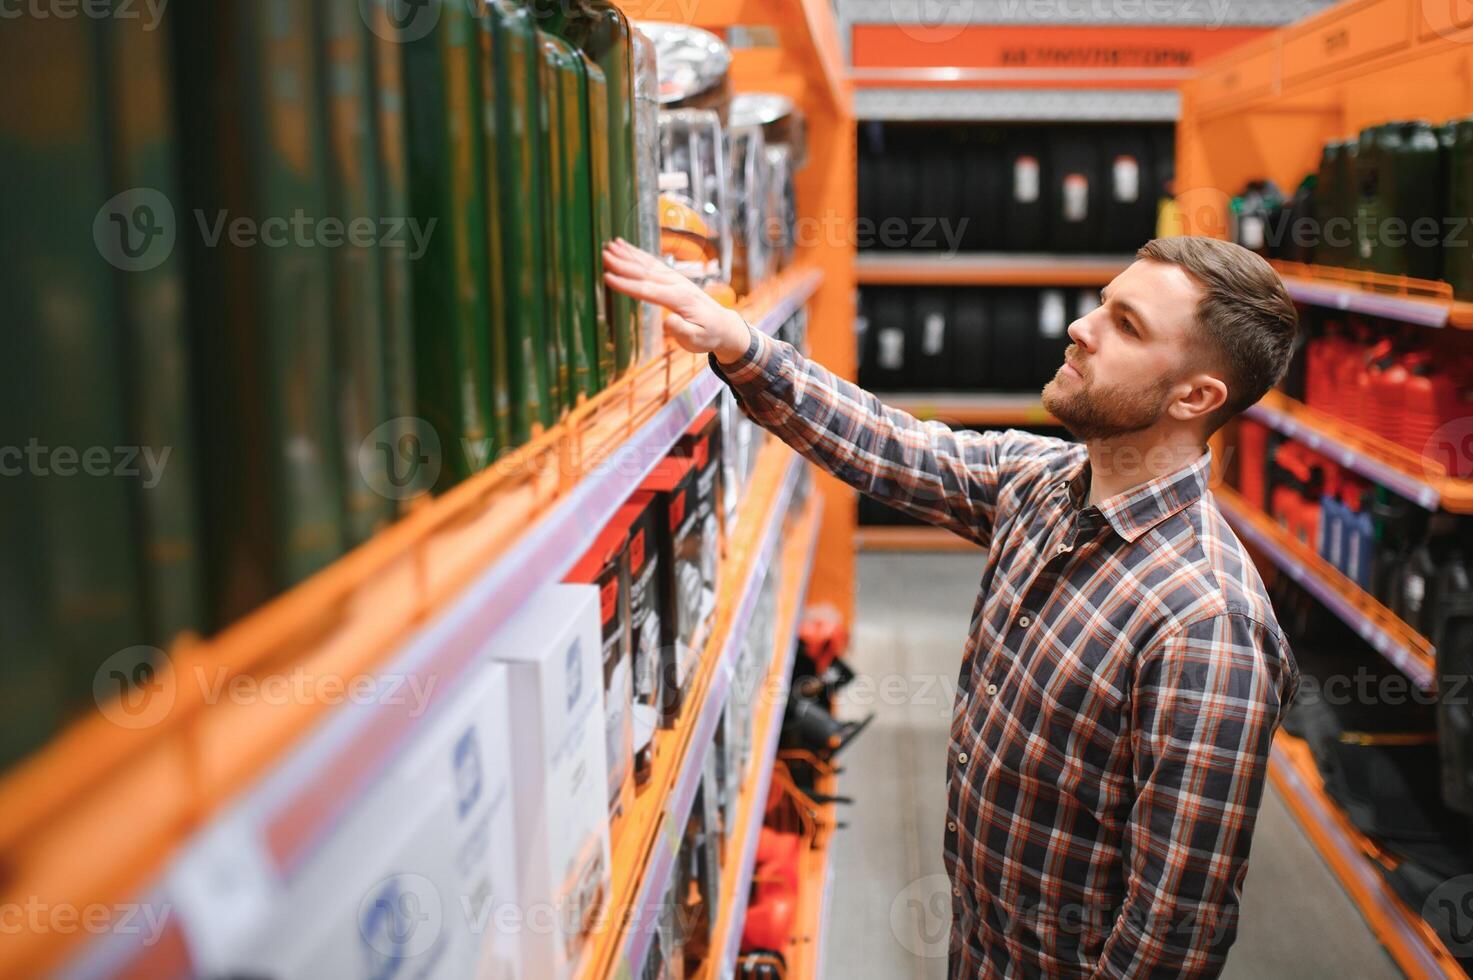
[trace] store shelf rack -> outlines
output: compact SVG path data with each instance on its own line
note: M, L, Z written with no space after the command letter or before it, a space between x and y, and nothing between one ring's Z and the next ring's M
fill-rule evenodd
M1445 282L1386 275L1372 272L1276 260L1271 262L1280 274L1291 297L1303 304L1395 320L1406 323L1429 327L1473 327L1473 319L1468 316L1473 304L1454 302L1451 286Z
M924 421L937 420L954 425L979 427L1042 426L1057 425L1057 420L1044 408L1039 395L1030 393L989 392L882 392L877 395L885 405L899 409Z
M1473 513L1473 481L1449 476L1440 465L1362 429L1307 406L1277 391L1270 391L1265 398L1244 412L1247 416L1321 453L1340 465L1393 491L1427 510L1442 509L1457 513Z
M284 777L280 760L322 717L338 712L312 699L242 704L208 697L202 676L224 685L237 677L304 669L321 676L370 676L392 657L451 673L469 658L468 638L456 635L440 613L469 589L485 596L477 617L482 629L495 629L541 584L559 579L590 544L607 519L714 397L722 384L700 357L670 348L570 414L563 423L446 494L426 502L372 541L209 641L169 651L172 672L163 673L138 714L153 723L129 727L99 714L83 720L7 775L0 787L0 852L11 871L3 893L80 905L113 903L146 887L173 850L210 822L226 801L266 779ZM360 755L317 793L304 796L262 843L284 867L295 863L403 738L406 721L399 717L377 734L376 754ZM822 272L803 265L750 296L741 309L754 327L771 333L821 286ZM24 934L0 951L0 973L42 971L70 946L71 937L54 930Z
M1318 851L1362 913L1374 934L1409 978L1465 978L1465 974L1436 933L1391 888L1372 857L1381 853L1377 845L1353 826L1326 792L1307 743L1280 731L1270 755L1269 778Z
M763 521L760 532L747 538L748 557L728 556L741 569L737 581L725 581L718 603L718 625L688 704L693 705L681 719L675 751L657 758L650 784L641 792L629 817L630 828L614 851L610 926L600 936L582 976L586 978L637 976L654 936L679 847L714 740L719 718L729 693L735 666L766 572L781 553L782 532L802 461L783 445L773 442L764 451L771 459L780 459L784 474L771 502L760 510Z
M1077 255L985 253L964 253L948 254L867 252L858 256L855 264L860 285L1085 287L1106 285L1132 263L1132 257L1113 255Z
M726 980L732 976L739 949L756 856L787 701L792 669L798 646L797 630L800 623L812 572L821 498L813 499L785 545L781 564L783 589L777 617L778 654L759 690L759 707L754 722L753 744L759 747L753 756L737 811L737 823L723 855L723 901L711 945L716 957L701 976L702 980Z
M1284 573L1304 588L1424 691L1435 692L1435 651L1431 641L1409 626L1307 546L1291 536L1267 516L1230 488L1218 486L1212 489L1218 506L1243 541L1266 556Z

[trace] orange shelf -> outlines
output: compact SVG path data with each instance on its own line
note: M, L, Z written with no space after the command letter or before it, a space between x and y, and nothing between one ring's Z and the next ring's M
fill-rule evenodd
M1378 845L1355 828L1327 793L1306 742L1280 732L1275 741L1270 758L1269 777L1304 831L1361 912L1374 934L1409 978L1463 978L1467 976L1433 929L1400 899L1381 874L1377 859L1382 853Z
M1451 316L1454 307L1452 287L1446 282L1389 275L1365 271L1276 260L1271 263L1279 272L1291 297L1299 303L1397 320L1402 322L1431 327L1458 326Z
M958 551L969 552L982 550L980 546L945 529L926 526L892 526L868 525L857 528L856 538L859 549L863 551L887 552L902 551L953 552Z
M763 822L797 645L796 633L805 603L808 583L812 571L821 498L814 498L790 535L782 559L781 596L778 603L777 624L778 653L759 691L761 698L753 724L753 745L761 747L753 756L735 812L739 815L720 858L723 871L721 908L711 942L714 957L697 976L701 980L716 980L730 975L737 957L755 860L757 841Z
M1058 425L1057 420L1044 408L1039 395L1026 393L906 392L891 392L878 394L885 405L899 409L924 421L935 420L958 426L1000 427Z
M1434 691L1436 674L1435 652L1432 642L1403 621L1310 548L1288 533L1266 514L1257 510L1237 492L1225 486L1215 486L1213 494L1220 509L1246 544L1268 557L1279 569L1308 591L1424 691Z
M927 254L870 252L858 255L855 268L859 283L863 285L1086 287L1107 285L1134 260L1131 256L1064 255L991 253Z
M1340 465L1385 487L1428 510L1444 509L1456 513L1473 513L1473 481L1449 476L1440 464L1356 426L1308 406L1277 391L1271 391L1258 403L1245 411L1247 416L1325 455Z
M354 678L371 675L471 585L505 578L492 593L487 623L511 613L538 585L557 579L722 385L701 357L671 348L574 410L562 423L442 496L427 501L363 546L209 640L171 649L170 667L128 716L100 711L79 721L0 779L0 856L8 870L1 898L38 895L50 903L108 906L137 894L173 851L231 798L254 784L333 706L318 698L251 699L249 704L208 695L239 677L253 681L299 671L318 677ZM805 266L793 269L751 296L741 309L753 325L771 332L818 288L822 273ZM0 972L26 974L44 970L73 943L73 935L47 931L18 935L0 953ZM449 643L434 666L450 675L467 656L463 643ZM330 805L315 817L326 823L334 811Z

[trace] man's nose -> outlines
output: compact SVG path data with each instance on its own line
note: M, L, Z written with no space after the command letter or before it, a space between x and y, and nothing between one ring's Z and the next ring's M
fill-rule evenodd
M1066 330L1071 340L1087 353L1094 353L1094 340L1093 314L1089 314L1073 321Z

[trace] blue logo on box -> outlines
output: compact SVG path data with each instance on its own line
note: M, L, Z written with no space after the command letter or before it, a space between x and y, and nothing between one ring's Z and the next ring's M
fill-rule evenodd
M482 787L482 776L483 768L475 727L470 727L455 744L453 762L457 796L457 809L458 817L463 818L480 798Z
M581 697L582 679L581 654L581 641L575 640L568 650L566 658L567 684L567 709L570 713Z

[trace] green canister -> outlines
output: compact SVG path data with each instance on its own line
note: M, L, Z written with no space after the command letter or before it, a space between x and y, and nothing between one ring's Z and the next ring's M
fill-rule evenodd
M445 491L485 465L506 441L496 425L506 417L493 402L493 390L506 391L493 381L491 356L490 269L486 223L476 28L461 0L432 0L439 8L434 27L425 36L404 40L404 57L410 198L413 217L422 228L432 228L423 254L414 262L416 382L420 415L439 439L442 462L435 488Z
M1427 122L1391 122L1362 131L1356 165L1358 198L1357 213L1358 267L1378 273L1433 279L1440 274L1440 221L1438 205L1440 166L1438 140Z
M1453 287L1456 296L1463 300L1473 300L1473 230L1466 224L1473 215L1473 117L1450 122L1445 128L1446 178L1444 213L1454 222L1447 230L1443 255L1443 276Z

